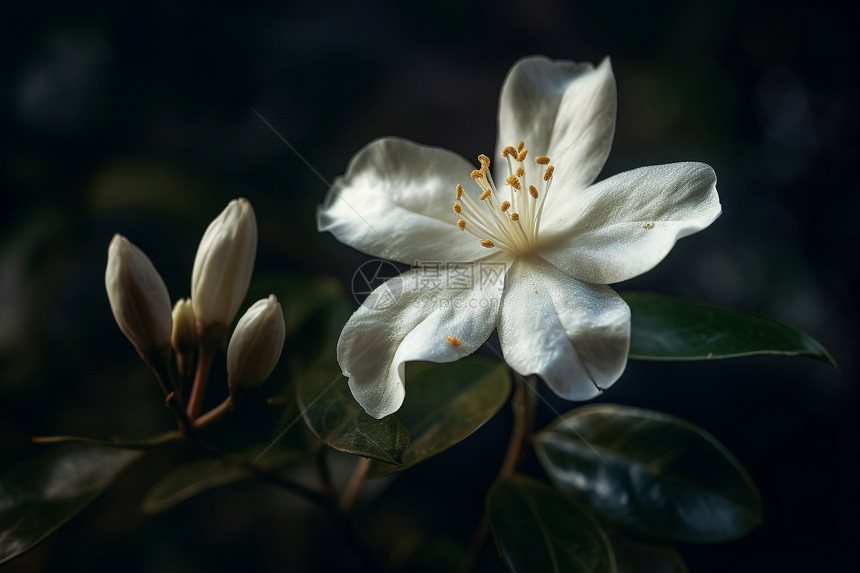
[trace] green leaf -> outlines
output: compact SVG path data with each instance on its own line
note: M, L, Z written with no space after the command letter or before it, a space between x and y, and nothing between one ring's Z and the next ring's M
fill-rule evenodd
M92 445L62 447L13 467L0 478L0 563L7 561L34 546L81 511L112 483L114 479L123 469L141 454L136 451Z
M375 478L405 469L446 450L469 436L494 415L507 401L511 387L510 379L504 364L486 358L471 356L452 364L408 363L406 372L407 394L403 405L396 415L408 430L411 440L404 456L402 466L374 464L369 474Z
M177 504L202 492L251 478L253 476L245 469L224 459L204 459L188 463L173 469L152 486L144 497L141 508L145 513L154 514L170 509ZM276 469L290 463L304 459L304 453L279 449L269 451L259 465L263 469ZM261 450L261 446L253 449L256 453Z
M579 505L547 485L524 476L515 476L496 482L489 491L487 502L488 515L499 553L513 573L549 572L604 573L617 571L615 559L609 540L599 524Z
M306 424L319 439L331 447L347 453L358 455L392 464L403 464L404 454L409 442L409 433L400 421L392 415L379 420L368 415L354 399L348 387L347 379L342 376L337 366L324 361L298 377L296 388L297 401Z
M755 486L741 465L720 443L704 430L688 422L662 413L610 404L594 404L567 413L536 436L536 449L542 465L558 488L571 494L600 515L634 531L657 537L684 542L723 542L742 536L761 523L761 501Z
M769 319L741 312L703 305L681 299L643 292L620 293L632 310L632 332L630 352L630 359L680 361L725 358L762 354L802 356L828 363L837 368L837 364L822 345L803 332Z

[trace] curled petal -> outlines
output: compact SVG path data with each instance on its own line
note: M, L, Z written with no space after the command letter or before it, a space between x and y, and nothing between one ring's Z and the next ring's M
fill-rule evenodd
M594 398L618 379L626 366L630 337L630 310L626 303L608 286L584 283L569 276L539 258L518 260L508 272L499 320L498 332L504 358L511 367L522 375L537 374L561 397L571 400L585 400Z
M473 265L475 278L468 286L461 283L461 272L416 268L388 281L376 289L346 323L338 342L338 361L355 398L368 414L376 418L381 418L398 410L405 397L405 362L423 360L442 363L455 361L475 351L488 337L495 326L504 279L505 263L482 262ZM459 284L464 288L450 288Z
M630 279L653 268L667 255L677 240L706 228L721 214L721 208L716 188L716 176L712 168L706 164L687 162L639 168L613 176L584 190L566 207L547 214L541 228L552 232L541 238L545 243L544 257L563 271L583 281L608 284Z
M465 182L473 168L463 157L444 149L420 145L404 139L384 138L370 143L353 157L344 175L336 179L317 215L319 231L329 231L342 242L370 255L411 264L418 260L438 260L442 253L447 260L472 261L487 255L471 236L460 232L456 227L456 218L451 216L451 205L455 198L455 185Z
M595 180L608 157L614 133L616 113L616 86L609 58L605 58L596 69L592 64L550 60L542 56L523 58L513 66L505 80L500 97L499 112L498 157L505 145L515 145L521 140L537 155L547 155L563 174L565 186L573 189L585 187ZM548 198L548 210L555 202ZM506 168L503 162L497 162L497 166ZM502 175L502 171L496 171L497 178Z

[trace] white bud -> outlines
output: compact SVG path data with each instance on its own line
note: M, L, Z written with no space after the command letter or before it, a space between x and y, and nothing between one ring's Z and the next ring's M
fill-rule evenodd
M132 343L144 360L149 361L154 352L163 350L169 347L172 327L172 317L169 293L163 280L148 257L123 236L118 234L113 237L108 250L108 260L105 275L106 290L114 317L121 330Z
M190 298L184 298L178 300L174 306L172 313L173 324L171 338L171 345L176 353L177 367L181 375L189 376L193 373L194 357L197 350L198 342L196 326L196 321Z
M258 300L239 320L228 346L227 361L228 381L231 393L236 389L246 389L260 386L268 377L276 366L282 351L285 338L285 323L281 306L273 294L266 299Z
M197 321L206 326L219 325L226 326L231 323L248 290L255 260L258 234L254 211L247 199L241 198L230 202L218 217L210 223L198 247L193 267L191 293L192 305Z

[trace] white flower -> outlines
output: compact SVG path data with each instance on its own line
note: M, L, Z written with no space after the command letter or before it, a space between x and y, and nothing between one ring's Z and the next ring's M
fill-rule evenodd
M196 253L192 274L191 300L196 320L206 326L215 325L227 326L231 323L248 290L255 260L258 232L254 211L247 199L241 198L230 202L218 217L212 221L206 230Z
M239 320L228 345L227 358L228 382L232 392L237 388L246 389L260 386L269 376L274 369L281 355L285 338L285 322L281 306L273 294L266 299L258 300Z
M650 269L663 259L678 239L705 228L720 215L715 173L703 163L679 163L639 168L594 183L606 160L614 133L616 109L615 82L608 57L598 66L529 56L513 66L503 85L499 106L499 131L493 171L484 155L476 171L461 155L391 137L374 141L352 158L345 175L336 181L318 215L318 228L332 232L339 240L369 254L419 266L380 286L346 323L338 344L338 361L356 399L370 415L379 418L398 410L405 396L404 366L407 361L451 362L476 350L496 328L504 359L518 374L539 374L558 395L571 400L592 399L617 380L625 368L629 346L630 312L626 304L607 284L630 279ZM375 311L375 301L392 293L399 294L391 307ZM473 279L465 282L462 273L471 269Z
M190 376L193 372L193 359L198 347L196 320L190 298L181 298L175 304L172 312L173 324L171 339L171 345L176 354L177 368L181 376Z
M151 261L144 253L124 237L116 233L109 246L105 277L106 290L113 315L122 332L133 344L142 358L149 363L154 353L162 351L169 347L172 327L172 319L169 293L163 280Z

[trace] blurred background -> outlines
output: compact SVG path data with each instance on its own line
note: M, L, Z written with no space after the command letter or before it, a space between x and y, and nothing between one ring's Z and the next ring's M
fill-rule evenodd
M468 2L441 0L408 4L342 0L268 3L36 2L10 0L0 8L0 218L0 467L8 467L31 452L30 436L50 434L139 437L167 429L172 423L157 386L113 321L103 287L109 239L119 231L146 252L158 267L174 299L189 295L192 261L202 232L232 197L246 196L255 207L261 232L256 271L331 277L347 291L354 271L367 257L315 231L315 208L357 149L378 136L393 135L448 148L471 158L494 149L497 95L508 68L529 53L590 62L611 56L618 86L618 121L613 151L601 177L647 164L697 159L711 164L718 174L723 214L708 230L682 241L659 268L616 289L645 289L765 315L804 330L830 349L842 372L799 358L758 357L707 363L634 363L602 400L661 410L692 420L721 440L747 468L764 496L765 524L743 540L721 545L678 547L691 571L836 571L856 568L860 431L856 377L856 250L860 195L854 171L858 162L858 4L851 3L699 1L645 2ZM166 455L145 467L133 466L107 494L36 549L6 566L7 571L69 570L208 571L243 567L258 571L319 569L333 559L322 518L280 491L250 483L208 492L157 516L143 516L140 497L171 461ZM394 522L398 532L450 530L468 540L480 517L483 494L504 452L511 418L506 407L494 420L451 451L397 478L370 508L388 516L367 522L371 535L384 538ZM299 547L316 547L316 556L297 556ZM573 405L546 396L560 412ZM555 417L543 407L539 426ZM294 153L254 110L302 155Z

